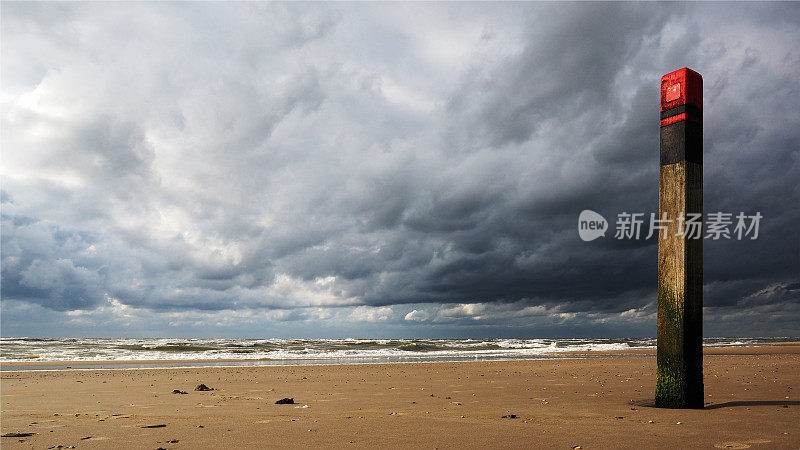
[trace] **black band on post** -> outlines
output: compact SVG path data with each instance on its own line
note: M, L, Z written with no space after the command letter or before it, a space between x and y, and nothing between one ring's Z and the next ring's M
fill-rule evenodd
M702 165L703 163L703 129L702 122L699 123L691 120L683 120L660 128L660 165L666 165L684 161L691 162Z

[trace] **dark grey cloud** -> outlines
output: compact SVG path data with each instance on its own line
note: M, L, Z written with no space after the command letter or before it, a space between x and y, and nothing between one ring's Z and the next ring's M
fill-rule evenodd
M582 242L575 231L578 212L589 207L613 220L620 211L652 213L657 209L658 147L658 79L666 72L689 65L705 79L705 210L763 214L759 239L705 241L705 295L710 332L718 334L796 334L800 310L800 211L800 152L798 7L793 4L654 4L330 5L28 4L2 3L2 289L4 330L31 335L60 320L73 332L121 326L135 334L236 334L281 333L279 324L292 323L297 334L355 335L380 330L397 335L653 334L656 240Z

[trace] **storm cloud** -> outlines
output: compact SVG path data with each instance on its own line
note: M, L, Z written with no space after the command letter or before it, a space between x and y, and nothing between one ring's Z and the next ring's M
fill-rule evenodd
M763 215L758 240L705 240L705 312L707 333L719 335L798 335L800 319L800 100L800 7L795 4L353 4L38 4L2 2L2 335L227 335L358 336L362 335L439 336L653 335L655 330L656 239L616 240L612 232L594 242L581 242L576 229L579 212L597 210L613 223L618 213L657 211L659 78L685 65L704 75L704 210Z

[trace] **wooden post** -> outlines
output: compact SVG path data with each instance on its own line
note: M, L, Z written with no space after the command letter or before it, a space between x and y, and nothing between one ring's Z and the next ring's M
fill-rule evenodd
M658 257L658 306L656 406L672 408L703 408L702 340L702 229L699 238L687 236L683 219L697 213L702 213L703 170L702 165L703 132L702 119L702 76L686 67L662 76L661 83L660 173L659 198L659 218L668 217L666 238L659 234Z

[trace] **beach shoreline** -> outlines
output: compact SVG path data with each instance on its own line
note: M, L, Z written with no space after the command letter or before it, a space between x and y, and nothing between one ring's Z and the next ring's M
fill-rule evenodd
M347 362L345 358L235 358L163 359L83 360L51 361L34 359L21 361L0 361L0 371L9 366L16 369L6 371L25 370L26 368L53 367L49 370L68 369L77 369L83 366L114 366L141 365L145 368L160 368L181 367L181 364L189 364L189 368L202 367L220 367L220 364L230 363L233 368L241 364L262 365L281 365L298 366L323 364L327 365L350 364L409 364L439 362L498 361L521 360L540 360L595 357L655 356L656 348L631 348L622 350L564 351L532 356L486 357L468 355L436 357L429 358L410 356L394 360L390 357L353 358L353 362ZM708 346L703 349L704 355L753 355L776 354L800 354L800 341L786 341L769 343L717 346ZM97 370L102 370L110 367L98 367Z
M365 364L257 366L98 370L5 371L0 374L2 434L17 433L25 436L2 438L3 448L47 448L59 445L81 448L109 448L134 445L141 448L248 447L481 447L621 447L637 445L665 446L679 441L691 447L747 448L752 447L797 448L800 443L800 357L800 346L794 343L745 347L708 348L704 359L706 403L705 410L674 410L651 408L655 379L655 359L646 354L601 355L593 351L591 357L489 361ZM294 398L296 405L275 405L283 397ZM215 389L206 393L192 390L201 383Z

